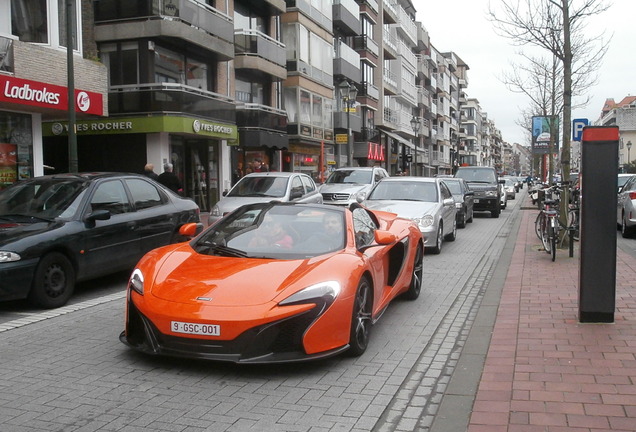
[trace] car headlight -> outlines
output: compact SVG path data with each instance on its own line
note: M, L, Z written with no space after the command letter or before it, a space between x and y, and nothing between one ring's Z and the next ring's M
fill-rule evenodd
M432 215L426 215L420 218L414 218L413 221L417 223L421 228L425 228L430 226L434 224L434 219Z
M488 196L495 196L497 195L497 191L486 191L485 195Z
M283 306L288 305L311 303L325 304L325 308L332 304L340 292L341 288L340 284L336 281L328 281L310 286L293 294L280 302L279 305Z
M142 272L138 269L134 269L129 280L128 286L135 291L142 295L144 294L144 277Z
M21 259L20 255L14 252L6 251L0 251L0 262L9 262L18 261Z
M462 207L462 203L459 202L455 203L456 210L457 209L461 209Z
M210 216L219 217L223 216L222 215L221 211L218 205L215 205L212 209L210 213Z

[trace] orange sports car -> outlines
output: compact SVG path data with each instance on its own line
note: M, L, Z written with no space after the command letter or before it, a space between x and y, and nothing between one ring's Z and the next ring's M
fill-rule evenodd
M360 356L367 347L371 327L395 297L402 295L414 301L420 294L423 268L423 241L421 232L415 223L391 213L369 210L356 203L348 208L325 205L272 202L241 206L190 241L156 249L144 256L133 271L128 286L125 329L119 339L134 349L151 354L197 358L243 363L290 362L324 358L346 352L350 355ZM194 235L196 227L192 223L181 228L181 235Z

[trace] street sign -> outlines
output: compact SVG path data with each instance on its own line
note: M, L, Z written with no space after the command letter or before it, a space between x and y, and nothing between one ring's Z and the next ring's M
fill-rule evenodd
M575 141L581 141L583 130L584 127L589 125L589 120L584 118L582 119L576 119L572 120L572 140Z
M337 134L335 135L336 139L336 143L340 144L344 144L348 142L348 135L346 134Z

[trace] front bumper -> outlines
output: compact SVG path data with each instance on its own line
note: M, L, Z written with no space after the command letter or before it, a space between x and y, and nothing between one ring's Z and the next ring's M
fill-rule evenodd
M149 354L192 358L237 363L288 363L321 359L337 355L347 350L349 345L309 355L304 350L302 340L305 333L319 315L322 308L316 307L300 314L249 329L232 340L200 339L181 337L164 334L145 316L137 309L133 302L128 301L127 329L119 335L120 341L134 349Z
M27 298L31 288L36 268L40 258L33 258L33 259L4 263L0 263L0 301L18 300Z
M498 209L500 205L500 201L497 196L491 197L483 197L475 197L473 207L475 211L490 211Z

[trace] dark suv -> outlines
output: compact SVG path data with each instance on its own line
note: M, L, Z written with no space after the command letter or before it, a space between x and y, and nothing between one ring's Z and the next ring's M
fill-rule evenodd
M467 166L463 167L459 167L454 177L462 178L467 182L470 188L474 193L474 211L490 211L493 218L498 218L501 211L500 201L501 197L501 190L496 170L492 167L480 166Z

